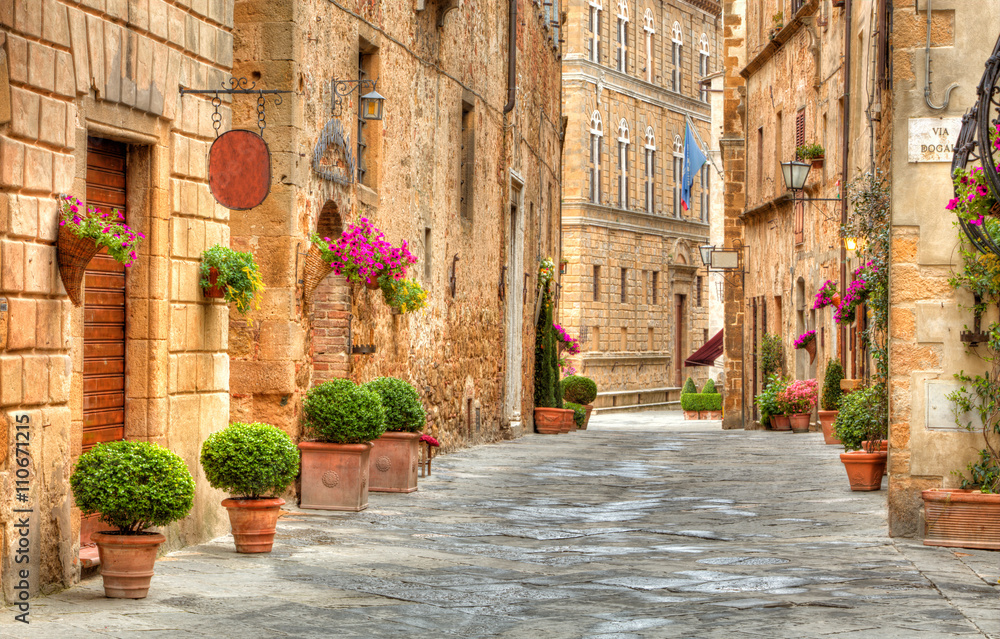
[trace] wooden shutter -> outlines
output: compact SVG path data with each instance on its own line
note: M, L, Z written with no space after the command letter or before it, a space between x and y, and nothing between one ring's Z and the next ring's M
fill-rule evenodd
M802 244L804 241L804 202L799 201L795 204L794 215L794 240L796 244Z
M125 268L103 250L89 263L85 278L83 399L83 451L99 443L124 439L125 341ZM98 207L107 213L116 207L125 213L126 197L126 145L98 138L88 138L86 196L87 207Z
M806 118L805 109L801 109L797 112L795 137L796 141L796 148L797 148L805 144L805 136Z

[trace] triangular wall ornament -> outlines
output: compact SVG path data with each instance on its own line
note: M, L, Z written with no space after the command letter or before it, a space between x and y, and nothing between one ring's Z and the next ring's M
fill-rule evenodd
M350 185L355 181L356 167L355 159L351 149L350 141L339 119L333 118L327 122L322 131L314 151L312 163L313 170L324 179L344 185Z

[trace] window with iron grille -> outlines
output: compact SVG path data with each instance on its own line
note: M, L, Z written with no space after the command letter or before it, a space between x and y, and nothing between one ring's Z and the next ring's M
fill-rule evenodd
M671 55L672 67L671 76L671 89L677 92L681 92L683 56L682 45L683 47L683 33L679 22L674 21L671 35L672 44Z
M365 132L366 122L361 113L361 101L358 99L357 130L357 178L359 183L366 184L367 168L367 163L368 159L366 154L367 146L365 138ZM358 68L358 73L359 83L363 88L364 80L368 79L366 69L369 56L363 53L359 53Z
M468 220L472 220L474 204L474 195L473 191L474 183L475 151L475 112L473 103L463 101L462 107L461 124L462 129L461 136L460 203L461 218Z
M647 147L645 151L646 204L646 211L651 214L653 213L654 203L654 181L655 159L655 149Z
M601 139L603 135L603 128L601 115L597 110L592 115L590 132L591 136L590 147L590 200L594 203L600 203L601 199Z
M620 291L620 301L624 304L627 300L627 291L628 283L627 279L628 273L628 269L623 267L621 268Z
M601 277L601 267L598 265L593 265L593 301L600 301Z
M673 160L673 213L675 217L680 218L683 212L681 200L681 184L683 176L683 156L675 153Z
M658 299L659 271L653 271L651 278L652 302L654 305L658 304Z

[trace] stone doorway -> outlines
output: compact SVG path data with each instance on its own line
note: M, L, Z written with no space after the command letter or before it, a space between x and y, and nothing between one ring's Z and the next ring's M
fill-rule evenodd
M311 387L336 378L347 378L350 373L350 357L348 341L351 302L350 288L345 277L331 273L320 282L313 295L307 312L311 318L312 333L311 338L312 374ZM327 201L320 213L317 225L317 232L321 237L335 239L339 237L344 229L338 205L332 201Z

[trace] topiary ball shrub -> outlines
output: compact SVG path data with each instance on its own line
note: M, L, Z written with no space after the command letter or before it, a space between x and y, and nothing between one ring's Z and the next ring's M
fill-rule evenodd
M843 392L840 386L841 379L844 379L844 370L839 360L829 360L825 373L824 384L821 399L822 410L827 411L833 411L838 410L839 405Z
M568 401L564 405L564 409L570 409L574 411L574 421L577 427L578 428L582 428L586 417L586 409L579 404Z
M386 430L397 432L421 432L426 424L426 413L420 401L419 395L415 387L404 380L388 377L380 377L363 385L364 388L374 391L379 395L386 414Z
M152 526L162 526L184 518L192 508L195 488L195 482L183 460L170 450L149 442L117 441L100 444L80 456L70 481L76 504L85 515L100 513L100 521L116 527L124 534L137 534Z
M701 391L702 394L716 394L717 392L715 382L710 377Z
M595 382L591 378L579 375L571 375L560 381L561 391L564 399L569 402L582 405L590 404L596 399L597 393L597 387Z
M347 379L338 379L325 382L309 390L303 403L307 430L320 441L329 443L348 444L368 442L378 438L386 431L386 414L379 394L372 390L361 387Z
M264 497L275 497L284 491L295 479L299 470L299 452L294 442L284 431L272 425L260 423L241 423L237 422L220 431L210 435L202 445L200 461L211 486L237 497L254 499Z
M697 394L698 390L692 378L688 377L682 389L682 394Z

